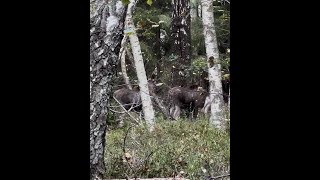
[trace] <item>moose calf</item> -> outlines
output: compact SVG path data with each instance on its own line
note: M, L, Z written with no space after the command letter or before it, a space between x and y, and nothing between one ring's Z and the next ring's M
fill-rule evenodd
M130 108L137 112L141 112L142 108L140 93L139 88L140 87L136 87L132 90L127 88L122 88L114 92L114 96L121 104L126 110L130 110ZM150 94L155 92L157 86L153 80L148 80L148 86L150 93Z
M208 95L208 93L201 87L195 86L191 86L187 88L181 87L174 87L169 90L168 93L170 100L171 107L170 110L170 114L172 118L177 119L180 117L181 109L185 110L187 117L192 118L196 118L198 113L198 109L203 107L205 102L205 100ZM193 113L193 116L190 115Z

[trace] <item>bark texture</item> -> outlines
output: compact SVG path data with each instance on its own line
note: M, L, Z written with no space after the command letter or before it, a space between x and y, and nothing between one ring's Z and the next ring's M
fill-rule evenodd
M91 180L96 179L102 179L105 172L104 155L107 113L108 113L108 103L110 96L112 86L111 83L118 60L118 56L120 48L120 44L123 36L123 32L125 8L120 0L110 0L107 2L103 0L97 0L95 5L94 12L91 13L90 22L90 168Z
M199 4L198 1L200 0L189 0L191 1L190 10L191 21L196 18L198 17L198 8Z
M127 74L126 65L125 56L126 58L126 51L127 39L128 39L127 36L123 36L125 37L122 39L120 52L119 57L121 64L121 69L123 78L126 85L128 89L132 90L132 88L129 78Z
M224 116L222 89L221 76L221 67L219 57L219 53L217 40L215 28L214 23L213 4L213 0L201 0L202 10L202 16L204 32L206 51L208 66L208 75L210 87L211 114L210 119L211 123L217 127L220 128L223 126Z
M173 11L172 14L171 37L173 41L172 50L172 54L178 57L177 61L173 65L174 67L172 71L173 75L172 83L174 86L181 85L185 85L187 81L186 81L185 77L186 73L184 70L191 64L191 31L190 26L191 22L190 9L190 0L172 0Z
M154 127L154 111L149 91L147 78L143 60L143 55L142 57L141 49L138 37L136 33L135 26L133 21L132 14L134 8L136 4L136 0L130 0L125 21L126 23L125 27L128 32L128 35L130 42L133 55L136 69L137 76L138 78L140 91L142 106L145 121L150 129L152 131Z

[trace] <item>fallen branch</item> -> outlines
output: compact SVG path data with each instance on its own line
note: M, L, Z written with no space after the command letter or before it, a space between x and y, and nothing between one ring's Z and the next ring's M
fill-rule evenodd
M230 176L230 174L225 174L227 175L222 175L214 177L211 177L210 180L213 180L225 177Z
M122 111L122 112L114 110L110 108L109 109L110 111L114 113L123 114L127 112Z

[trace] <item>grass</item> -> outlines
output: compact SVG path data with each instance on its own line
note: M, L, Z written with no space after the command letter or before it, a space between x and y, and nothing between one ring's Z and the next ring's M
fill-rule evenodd
M209 176L217 176L229 173L230 147L230 141L229 134L221 131L210 126L204 117L194 122L184 119L177 121L166 121L162 119L158 119L154 130L151 134L145 127L141 126L131 127L126 126L120 129L110 130L107 135L105 160L107 170L105 176L107 178L131 178L136 177L140 178L173 177L180 173L186 178L193 179L203 179ZM124 138L126 141L124 146Z

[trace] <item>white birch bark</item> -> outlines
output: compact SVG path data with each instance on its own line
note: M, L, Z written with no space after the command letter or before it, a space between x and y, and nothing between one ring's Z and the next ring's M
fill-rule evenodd
M202 18L202 8L201 4L199 5L198 6L198 15L197 13L198 17Z
M143 111L145 120L151 131L154 129L154 112L148 86L147 78L142 56L141 49L138 37L135 30L135 26L133 21L132 14L134 8L136 4L136 0L130 0L128 7L126 18L125 23L126 21L125 28L126 30L130 30L130 32L128 35L131 45L131 47L135 64L139 85Z
M127 36L124 36L123 40L122 38L120 53L119 55L120 59L121 69L123 78L127 87L131 90L132 90L132 86L131 86L129 78L127 74L125 58L126 54L126 49L125 51L126 47L128 38Z
M197 1L199 0L191 0L190 5L190 11L191 21L195 19L197 16L197 7L198 9L197 5Z
M213 0L201 0L202 10L203 31L205 39L206 52L208 65L208 75L210 87L211 112L210 121L212 124L218 128L222 128L224 119L223 98L222 94L221 71L221 67L219 58L219 54L215 29L214 23L213 6Z
M114 76L118 62L118 58L120 47L120 43L122 39L122 34L124 23L125 8L123 5L121 0L108 1L102 0L96 0L95 2L91 2L92 8L90 22L90 180L102 180L106 169L104 161L105 143L105 136L107 129L106 121L109 110L108 106L111 93Z

